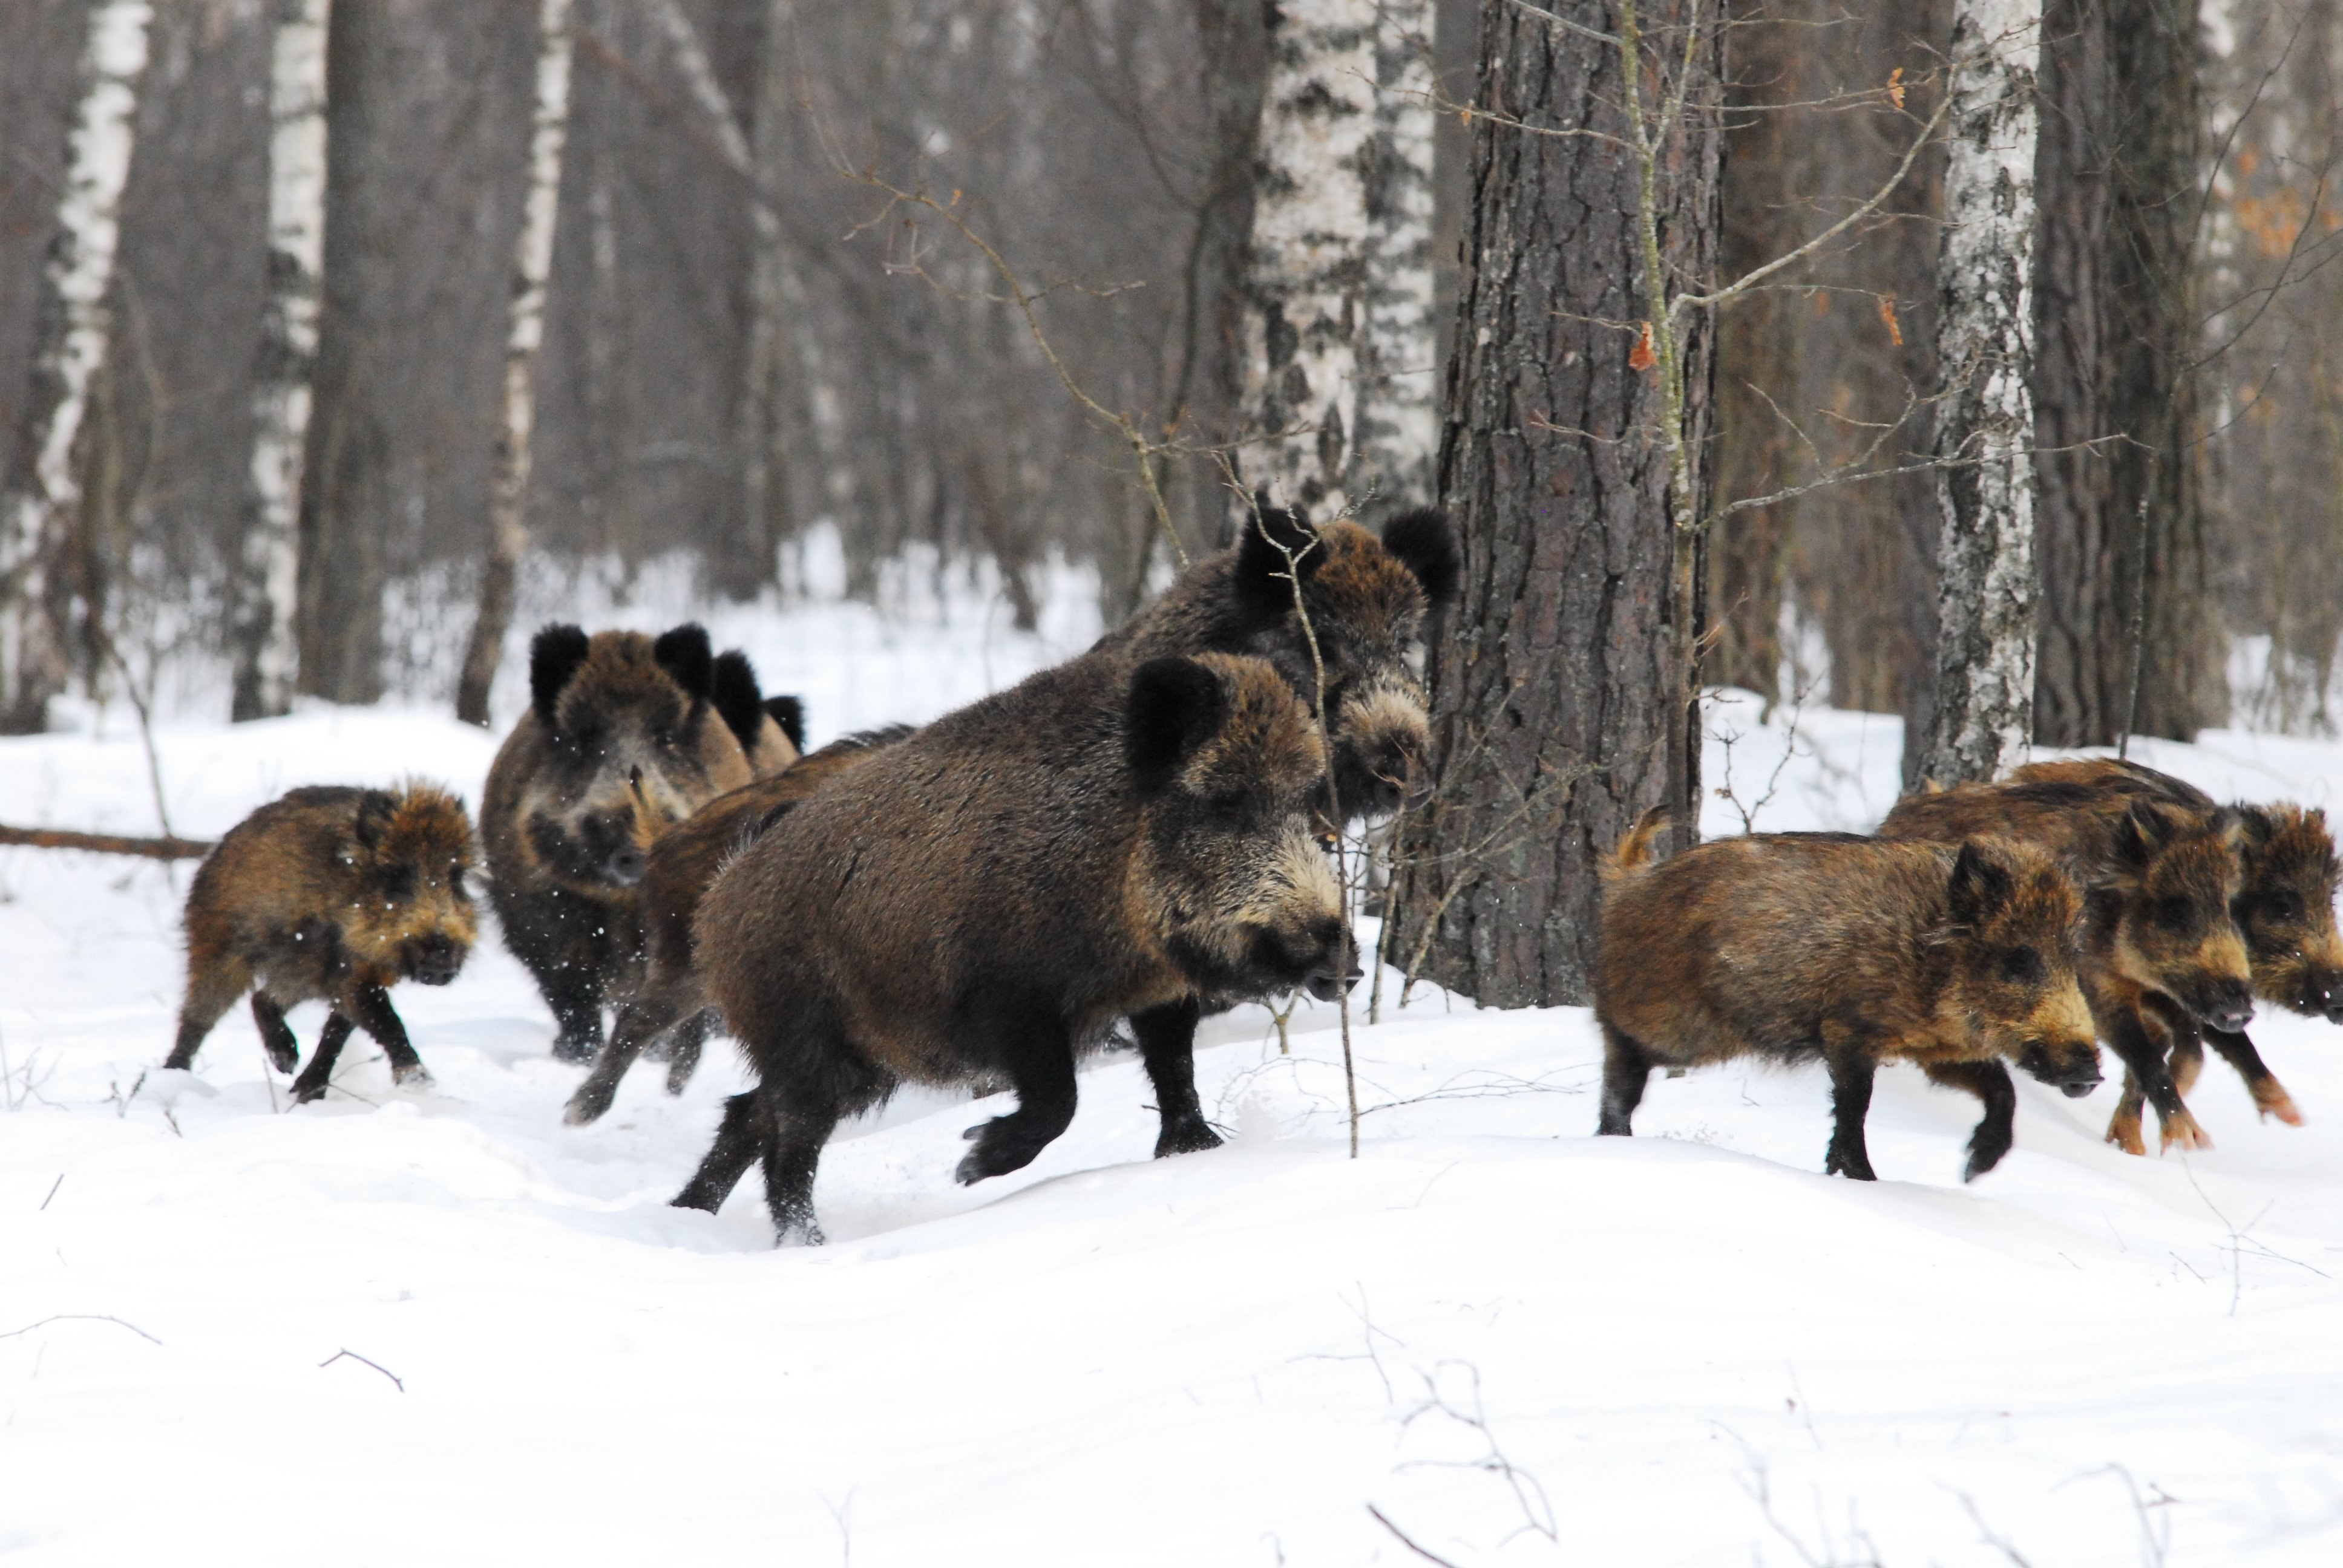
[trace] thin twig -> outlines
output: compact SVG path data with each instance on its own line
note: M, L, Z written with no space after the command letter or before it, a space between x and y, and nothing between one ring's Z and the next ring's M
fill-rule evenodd
M1366 1504L1367 1511L1378 1523L1404 1546L1420 1557L1445 1568L1459 1568L1450 1560L1440 1556L1412 1539L1373 1504Z
M164 1342L146 1331L118 1317L109 1314L89 1313L61 1313L49 1316L18 1329L0 1333L0 1339L19 1337L55 1322L68 1321L92 1321L110 1322L124 1328L154 1344L161 1346Z
M339 1360L347 1358L358 1362L377 1372L392 1382L399 1392L404 1393L403 1380L379 1364L358 1353L344 1348L317 1364L320 1370Z

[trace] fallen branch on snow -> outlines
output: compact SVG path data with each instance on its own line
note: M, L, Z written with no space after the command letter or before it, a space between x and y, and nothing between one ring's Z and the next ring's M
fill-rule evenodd
M0 846L9 845L127 855L166 861L203 858L214 847L211 842L171 837L140 837L86 833L65 829L23 829L0 826Z

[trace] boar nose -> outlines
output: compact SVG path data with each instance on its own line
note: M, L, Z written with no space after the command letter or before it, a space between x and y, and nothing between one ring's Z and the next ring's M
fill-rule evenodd
M1347 966L1347 973L1331 964L1312 969L1305 982L1306 990L1316 1000L1334 1002L1351 990L1364 973L1354 962Z
M2203 1019L2209 1026L2224 1032L2234 1033L2241 1030L2254 1015L2249 990L2244 982L2229 980L2219 983L2211 989Z
M2343 1023L2343 998L2338 998L2331 990L2328 995L2325 1005L2325 1016L2329 1023Z
M428 940L419 947L413 964L413 977L423 984L439 986L450 983L460 969L463 956L453 942L444 938Z
M614 850L606 861L606 869L612 880L623 885L631 885L640 880L646 869L648 858L644 851L629 844Z

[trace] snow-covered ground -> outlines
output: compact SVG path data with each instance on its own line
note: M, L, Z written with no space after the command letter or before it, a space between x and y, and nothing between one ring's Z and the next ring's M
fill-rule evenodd
M361 1040L327 1101L293 1111L241 1011L215 1032L192 1081L139 1080L166 1051L182 973L174 926L187 872L93 856L0 849L0 1556L32 1564L208 1563L1392 1564L1424 1562L1368 1510L1453 1564L2334 1564L2343 1543L2343 1034L2287 1017L2254 1030L2310 1124L2265 1127L2217 1062L2194 1101L2218 1147L2195 1158L2127 1159L2098 1141L2114 1091L2073 1103L2023 1081L2016 1151L1974 1187L1956 1180L1974 1103L1887 1072L1870 1117L1875 1186L1821 1177L1828 1093L1818 1073L1719 1070L1654 1083L1633 1141L1592 1139L1600 1046L1583 1010L1486 1013L1433 991L1357 1034L1362 1158L1346 1159L1340 1047L1330 1009L1300 1014L1288 1057L1257 1009L1211 1024L1199 1076L1229 1148L1157 1163L1143 1078L1127 1055L1091 1067L1075 1125L1028 1171L966 1191L950 1181L963 1129L997 1108L910 1096L830 1151L818 1193L831 1246L773 1251L753 1179L717 1218L668 1209L741 1075L720 1049L679 1101L639 1070L602 1123L571 1130L558 1112L579 1071L549 1060L550 1019L492 938L454 987L397 993L437 1087L402 1093ZM817 734L931 714L1088 640L1079 607L1022 638L981 592L952 593L891 621L825 600L788 618L713 618L720 640L747 641L772 688L807 692ZM423 709L310 710L268 725L166 725L156 749L173 828L208 835L293 783L441 776L477 799L493 741ZM1900 736L1892 719L1719 702L1706 828L1868 826L1893 798ZM113 714L99 731L0 743L0 821L153 829L146 753ZM2329 801L2343 747L2227 732L2143 754L2223 795Z

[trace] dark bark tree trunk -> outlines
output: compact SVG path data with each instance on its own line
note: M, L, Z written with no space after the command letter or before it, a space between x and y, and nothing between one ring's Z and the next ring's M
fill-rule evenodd
M377 225L385 137L396 134L379 123L387 18L375 6L341 5L327 34L326 233L313 410L307 427L297 547L297 689L340 703L371 703L383 696L383 599L387 573L383 541L388 442L367 389L367 304L387 266Z
M1694 832L1698 754L1680 702L1684 678L1670 656L1674 614L1699 618L1699 604L1673 605L1670 463L1659 438L1661 377L1631 365L1634 336L1598 324L1646 317L1635 163L1611 146L1582 136L1543 136L1483 118L1474 126L1473 198L1441 455L1442 496L1461 527L1465 564L1463 600L1433 638L1430 678L1442 785L1432 804L1409 821L1401 852L1399 960L1424 951L1422 974L1493 1006L1584 1002L1593 958L1601 859L1644 809L1675 807L1680 843ZM1615 45L1552 25L1523 7L1483 9L1476 102L1494 116L1624 135L1624 77ZM1674 0L1641 8L1649 55L1669 64L1637 85L1651 98L1673 89L1684 22L1696 15L1709 33L1693 54L1693 129L1677 131L1659 164L1659 239L1671 284L1704 283L1717 263L1719 139L1712 127L1723 41L1711 9ZM1714 336L1702 313L1682 318L1685 437L1694 455L1704 448ZM1574 5L1569 18L1610 32L1622 25L1615 6Z
M2109 745L2127 730L2185 739L2227 714L2217 614L2211 589L2195 449L2193 245L2201 112L2197 76L2197 0L2119 7L2107 0L2047 0L2045 6L2034 380L2039 504L2036 739L2044 745ZM2135 652L2139 658L2137 711L2131 700Z

